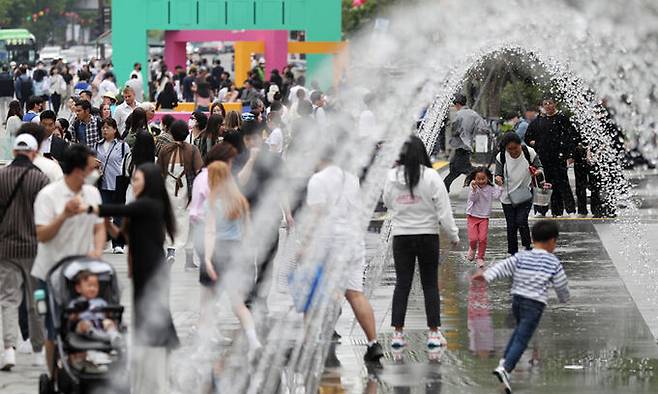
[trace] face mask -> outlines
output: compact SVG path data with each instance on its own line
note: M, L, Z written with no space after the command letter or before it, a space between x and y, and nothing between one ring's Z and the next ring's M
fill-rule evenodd
M90 185L95 185L101 176L100 172L99 171L95 169L90 174L85 177L85 184Z
M188 122L188 127L191 129L195 127L196 125L196 120L194 119L189 119Z

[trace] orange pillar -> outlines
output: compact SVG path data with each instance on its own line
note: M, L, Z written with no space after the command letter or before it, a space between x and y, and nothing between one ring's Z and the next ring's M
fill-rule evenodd
M251 53L264 53L265 49L264 41L241 41L239 42L235 42L234 49L234 61L235 73L234 80L237 87L242 87L244 82L247 78L251 67Z

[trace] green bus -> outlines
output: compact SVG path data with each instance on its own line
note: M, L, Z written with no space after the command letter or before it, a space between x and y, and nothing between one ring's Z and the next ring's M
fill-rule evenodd
M0 29L0 63L8 63L14 61L18 64L26 64L33 65L37 59L37 50L36 41L34 35L25 29Z

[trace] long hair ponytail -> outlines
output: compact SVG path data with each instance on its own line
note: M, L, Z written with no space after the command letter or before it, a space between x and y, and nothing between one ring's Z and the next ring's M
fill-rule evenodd
M421 166L431 168L432 166L424 144L420 138L415 135L411 135L409 139L404 144L398 160L399 165L404 166L404 178L407 185L408 185L411 196L414 197L414 189L419 183L421 175Z

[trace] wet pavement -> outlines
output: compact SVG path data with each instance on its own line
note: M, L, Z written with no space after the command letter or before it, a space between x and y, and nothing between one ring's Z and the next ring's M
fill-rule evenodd
M658 348L656 341L596 231L595 226L618 230L605 220L559 220L561 235L556 253L563 263L569 279L571 302L559 305L553 291L539 327L512 377L514 393L658 393ZM442 329L448 340L448 348L439 353L429 353L425 347L426 329L422 292L416 280L410 298L405 331L409 344L403 352L393 352L389 344L391 335L390 316L391 299L395 278L393 267L387 269L372 298L378 325L379 338L386 351L382 369L367 370L361 360L364 338L349 316L342 316L338 330L350 336L335 348L341 368L326 368L321 392L380 393L488 393L501 392L501 387L491 372L497 365L514 326L511 315L510 282L505 280L491 284L473 283L469 278L475 270L474 264L465 259L466 242L461 242L461 250L450 251L440 270L439 281L442 303ZM490 225L490 234L487 263L506 256L505 224L500 207L496 207ZM647 210L656 211L658 176L634 181L643 200L641 213L644 223L653 221ZM465 241L464 193L455 190L451 195L461 239ZM658 230L649 234L658 237Z
M371 299L378 325L379 339L385 350L382 368L368 369L362 361L365 339L346 304L336 329L344 338L334 347L322 377L320 393L500 393L500 386L490 372L496 366L513 328L510 310L509 281L500 281L489 286L469 281L475 267L464 258L466 243L464 209L465 195L455 187L452 198L462 241L459 251L441 250L447 257L443 259L439 277L443 331L448 340L448 349L430 353L425 348L426 329L422 292L416 280L411 293L406 323L408 346L404 351L394 353L390 347L390 309L395 276L392 266L387 267L373 285ZM552 292L540 326L512 377L512 383L516 393L658 393L658 346L594 226L605 226L606 222L590 220L562 220L558 253L568 275L572 298L570 303L560 305ZM171 302L175 323L184 346L173 354L171 369L173 376L172 393L190 393L188 375L200 367L183 361L194 349L197 329L199 297L198 272L184 272L182 255L173 268ZM0 393L36 393L39 368L31 366L32 356L19 355L19 365L10 373L0 372ZM506 257L505 220L498 205L491 223L487 262ZM658 200L654 187L658 182L658 176L638 180L638 187L646 202L643 206L643 221L651 222ZM126 316L130 316L130 288L127 284L125 256L106 255L107 260L116 265L125 289L122 297L127 308ZM274 284L269 301L270 313L275 316L290 309L290 299ZM223 308L219 317L222 334L229 336L238 331L237 321L227 308ZM368 233L369 256L373 255L379 240L379 234ZM284 259L278 258L277 266L281 266Z

